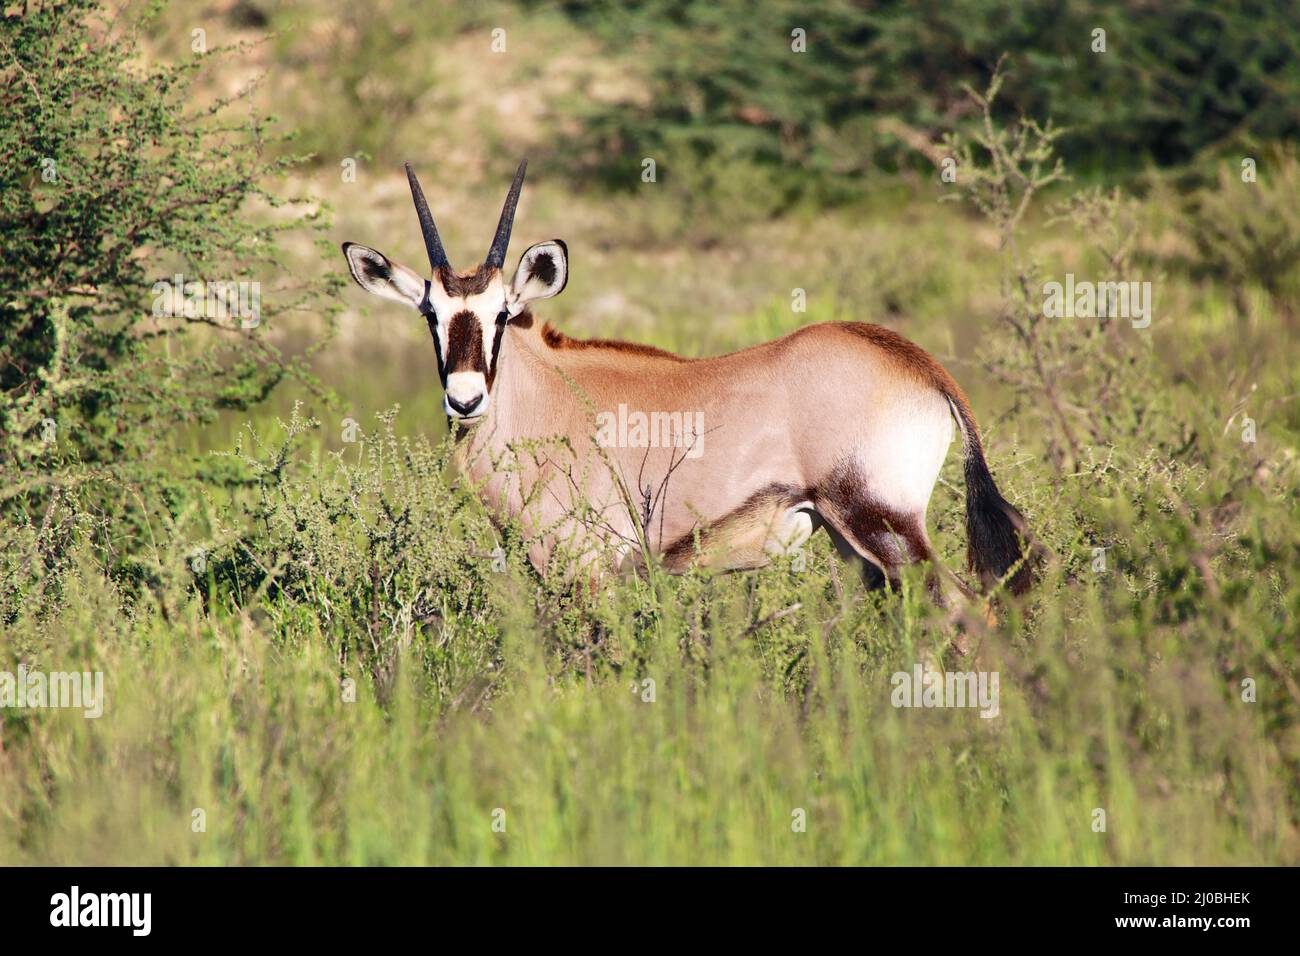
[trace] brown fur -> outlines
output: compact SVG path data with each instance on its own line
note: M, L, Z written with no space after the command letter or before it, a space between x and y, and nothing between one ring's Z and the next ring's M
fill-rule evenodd
M460 371L476 371L487 374L486 359L483 353L482 332L478 318L471 311L461 311L452 316L448 323L448 352L445 363L445 370L448 375Z
M490 282L500 271L494 267L481 265L472 270L457 273L447 266L440 267L436 275L449 296L457 297L480 294L486 290Z
M705 566L744 566L761 562L754 554L719 553L725 550L733 553L739 546L744 550L762 552L762 542L771 525L773 515L809 496L794 487L777 483L771 483L750 495L743 503L719 519L680 536L663 551L664 565L671 570L681 570L697 561Z
M899 366L953 399L966 414L973 418L969 402L960 386L937 360L922 348L899 334L883 326L859 322L829 323L831 328L848 332L867 341L882 351ZM574 339L545 322L542 329L543 340L550 348L574 350L605 349L617 352L656 357L678 362L707 361L685 357L654 346L611 339ZM511 322L527 329L532 324L533 316L527 310ZM526 323L521 321L526 316Z
M603 553L626 562L643 543L662 551L669 568L696 558L723 567L752 567L797 549L821 523L837 540L892 581L903 563L931 558L924 517L957 423L964 439L968 538L972 566L987 585L998 582L1020 561L1024 519L999 493L987 468L970 403L951 375L928 352L887 328L857 321L806 326L776 340L713 358L685 358L655 347L614 340L577 340L537 321L526 307L506 322L496 314L505 250L526 165L520 164L486 263L460 274L450 268L410 164L406 169L435 273L432 285L371 250L345 251L357 282L372 292L406 302L437 300L439 310L451 311L440 369L445 387L452 371L482 372L490 395L463 395L464 404L486 399L475 424L458 429L457 463L480 487L491 508L523 525L533 566L544 569L561 543L577 568ZM533 275L517 275L503 301L523 303L556 294L567 277L567 252L557 239L555 254L538 248ZM690 431L691 444L646 436L645 416L674 418ZM643 541L634 510L642 500L658 512L650 516L652 541ZM629 411L638 416L636 437L622 430L611 440L610 425ZM1011 580L1012 592L1028 586L1031 573L1024 567Z
M931 559L931 551L924 527L923 516L896 510L872 495L855 462L847 461L838 467L811 491L811 497L823 518L860 554L875 563L891 582L896 580L899 567L906 563Z
M670 569L679 570L694 562L721 568L759 567L789 547L787 535L804 533L793 513L806 510L813 527L825 526L841 550L864 559L872 582L897 582L903 564L934 559L924 526L927 503L958 417L969 450L979 445L968 401L951 376L927 352L890 330L863 323L826 323L801 328L782 338L720 356L688 359L657 348L616 341L572 339L524 311L510 322L502 346L492 406L457 454L462 467L483 484L490 506L540 533L529 549L534 566L545 567L560 536L584 554L613 553L636 562L638 537L629 507L648 493L656 495L648 542ZM594 447L592 413L608 415L622 404L632 411L700 414L705 436L701 454L691 459L664 445ZM974 541L981 571L1002 566L1008 549L1001 516L1007 510L982 492L997 508L978 507ZM562 436L567 444L537 460L511 452L512 443ZM573 499L589 499L599 518L567 517ZM940 578L933 569L926 581L938 597Z
M893 330L875 324L859 322L846 322L841 325L847 331L866 340L883 351L907 370L915 374L952 400L968 421L974 423L974 415L965 393L951 375L931 354ZM971 428L971 438L978 444L978 431Z
M546 345L553 349L579 350L602 349L623 353L657 357L679 362L686 362L691 360L659 348L647 345L616 340L596 339L583 340L571 338L553 327L549 323L545 323L541 331L542 338Z

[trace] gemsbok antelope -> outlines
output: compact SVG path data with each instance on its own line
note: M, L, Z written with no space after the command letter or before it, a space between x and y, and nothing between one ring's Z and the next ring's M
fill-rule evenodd
M869 584L894 583L905 562L932 561L928 587L943 601L925 523L928 502L957 425L964 450L969 564L987 590L1003 582L1015 594L1028 589L1033 574L1021 551L1028 534L1021 513L1001 496L986 464L974 415L961 388L933 356L892 330L859 321L809 325L779 339L721 356L691 360L644 344L569 338L533 315L532 303L560 294L568 282L568 247L558 239L528 247L509 282L502 272L527 162L519 165L485 261L467 272L453 270L411 164L405 168L430 262L431 280L361 244L342 244L352 277L366 291L411 306L423 315L432 334L447 417L457 437L456 464L500 519L517 518L530 541L527 556L540 573L558 556L571 574L581 560L616 566L654 554L672 571L696 562L727 569L754 568L799 547L823 525L842 554L860 556Z

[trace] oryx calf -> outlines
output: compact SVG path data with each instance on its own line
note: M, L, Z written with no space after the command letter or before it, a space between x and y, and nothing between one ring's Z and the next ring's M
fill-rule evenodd
M342 245L352 276L368 292L406 304L422 313L432 334L447 414L458 437L457 462L499 516L518 518L531 538L529 560L541 571L560 552L571 571L574 558L623 560L651 551L673 570L697 561L723 568L756 567L801 545L816 528L825 526L841 551L864 558L874 581L894 580L903 563L933 559L925 528L926 508L957 424L965 458L969 564L988 588L1019 564L1008 584L1015 593L1028 588L1032 574L1021 560L1024 519L999 493L983 457L976 421L963 391L938 361L918 346L882 326L856 322L823 323L803 328L777 340L718 357L688 359L648 346L603 340L575 341L536 319L529 305L562 292L568 279L567 247L557 239L530 246L508 283L502 271L526 164L520 164L484 264L467 271L453 271L416 177L407 163L408 178L430 260L431 280L358 243ZM667 421L674 434L655 433Z

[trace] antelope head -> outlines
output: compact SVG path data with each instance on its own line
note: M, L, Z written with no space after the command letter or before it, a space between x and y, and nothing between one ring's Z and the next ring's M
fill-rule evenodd
M417 178L409 162L405 167L429 259L432 278L422 279L415 271L366 246L346 241L342 247L353 279L367 292L412 306L425 317L434 341L439 375L444 391L444 410L450 418L466 423L480 418L489 410L506 325L533 301L557 295L567 285L567 247L559 239L534 244L524 254L508 285L502 272L526 169L526 160L520 164L504 204L492 244L482 265L460 273L452 268Z

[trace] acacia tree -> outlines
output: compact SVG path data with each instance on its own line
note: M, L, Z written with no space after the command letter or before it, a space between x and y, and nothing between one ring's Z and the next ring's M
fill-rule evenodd
M267 334L287 313L308 312L332 320L338 275L293 275L283 267L278 241L286 232L325 229L326 216L304 199L282 199L270 186L303 157L287 155L270 119L259 115L250 89L197 106L192 88L206 61L233 51L186 51L175 63L146 64L140 37L157 9L111 13L92 0L33 3L0 19L0 95L5 121L0 126L0 407L0 523L7 538L23 527L58 525L61 501L71 497L115 527L114 541L130 540L129 527L152 508L178 508L205 462L176 452L184 428L211 420L220 409L246 409L263 400L287 376L309 381L304 355L285 357Z

